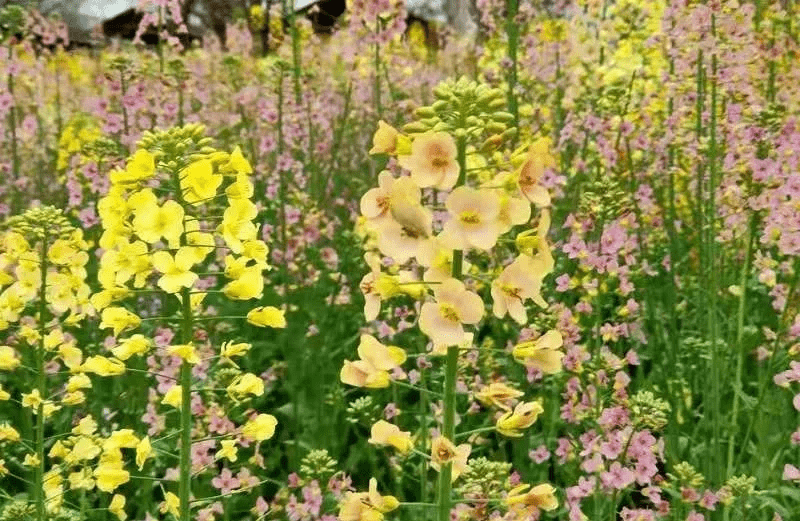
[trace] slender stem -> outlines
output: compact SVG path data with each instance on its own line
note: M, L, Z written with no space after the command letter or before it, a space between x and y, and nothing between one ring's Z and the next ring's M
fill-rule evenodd
M741 271L739 285L740 291L737 314L736 338L737 354L736 376L734 382L734 387L741 389L743 369L745 354L745 347L743 341L747 291L746 287L753 253L753 240L757 221L757 217L754 212L751 216L747 237L747 250L744 264ZM731 476L733 471L735 442L738 426L738 421L740 398L740 393L735 392L733 398L731 426L728 443L727 466L727 477Z
M48 261L47 251L48 247L48 238L46 234L42 239L40 271L41 275L41 285L39 289L38 316L39 342L36 351L36 385L42 401L38 406L36 418L35 439L35 448L38 461L35 469L34 486L34 495L36 503L37 520L42 521L46 520L45 495L43 486L45 462L44 439L44 406L43 401L47 397L45 367L45 346L47 302L46 296Z
M519 116L518 101L516 93L518 78L518 59L519 27L516 20L519 8L519 0L506 0L506 8L507 14L506 27L506 31L508 43L507 48L510 65L510 69L508 72L508 94L507 92L509 110L514 115L514 127L519 128Z
M458 346L450 346L447 350L444 386L443 423L443 436L452 442L455 438L455 417L457 369L459 350ZM441 465L439 478L438 513L438 521L449 521L452 502L452 462ZM466 164L466 137L459 137L457 143L457 156L460 169L459 184L463 184L465 178ZM455 250L453 254L452 273L453 278L459 279L462 275L463 255L462 250Z
M180 511L180 521L190 521L191 463L191 435L192 425L191 400L191 391L192 365L184 359L180 368L181 400L181 410L180 425L181 439L179 465L180 473L179 491ZM182 325L181 332L182 342L186 344L192 342L193 332L193 321L189 290L184 287L182 302Z

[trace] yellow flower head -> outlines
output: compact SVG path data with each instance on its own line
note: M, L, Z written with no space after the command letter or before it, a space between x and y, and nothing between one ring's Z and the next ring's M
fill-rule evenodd
M538 401L532 402L524 402L517 405L513 412L506 412L497 420L496 427L497 431L502 434L509 437L519 437L523 435L521 431L532 425L543 411L542 404Z
M268 306L264 307L259 307L252 310L247 314L247 321L254 325L262 327L285 328L287 324L284 315L284 311L272 306Z
M242 436L247 439L257 441L264 441L270 439L274 434L277 421L274 416L267 414L260 414L248 421L242 428Z

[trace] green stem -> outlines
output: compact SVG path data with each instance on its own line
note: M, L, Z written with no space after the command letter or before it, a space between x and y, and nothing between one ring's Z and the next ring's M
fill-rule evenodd
M458 346L449 346L447 351L444 386L443 421L443 436L452 442L455 438L455 417L457 369L459 350ZM438 521L449 521L452 502L452 463L447 463L441 466L439 478L438 501ZM457 157L460 168L460 172L458 185L463 184L466 175L466 137L459 137L457 143ZM462 250L455 250L453 254L452 271L452 277L458 279L462 276L463 254Z
M713 429L714 479L721 480L721 424L722 420L720 380L722 376L720 367L723 362L721 358L720 347L718 340L717 307L718 277L716 242L716 203L715 199L717 171L717 137L716 133L717 91L717 55L713 52L711 62L711 80L710 135L708 159L709 165L707 224L708 233L706 242L708 250L708 262L707 266L709 277L708 333L710 337L711 348L713 416ZM712 13L712 34L715 34L715 15Z
M191 467L191 437L192 425L191 400L192 365L184 360L180 368L181 402L180 430L181 434L179 461L180 476L179 481L180 521L190 521ZM193 336L193 319L189 291L186 287L182 291L182 318L181 337L184 344L191 343Z
M736 374L734 382L735 388L742 389L742 378L745 355L745 346L743 341L747 291L747 284L753 253L753 240L757 221L757 217L754 212L751 216L747 237L747 251L744 264L741 271L739 285L740 291L737 314L736 343L738 351L737 356ZM732 476L734 459L735 438L737 433L740 398L740 392L734 392L731 425L728 443L727 466L727 477Z
M36 466L34 480L34 494L36 505L36 513L38 521L45 521L47 518L45 502L45 496L43 484L44 480L45 459L44 442L44 411L43 400L47 398L45 367L45 336L47 332L46 324L47 302L46 294L48 262L47 250L48 246L48 238L46 234L42 239L40 271L41 285L39 289L38 318L39 339L36 351L36 387L39 392L42 402L38 407L36 416L35 439L35 448L38 461Z
M506 7L507 14L506 27L506 31L508 43L507 47L508 55L511 65L508 74L508 104L509 110L514 117L514 127L519 129L519 116L518 101L516 93L516 89L518 81L518 59L519 27L516 21L519 6L518 4L519 0L506 0Z

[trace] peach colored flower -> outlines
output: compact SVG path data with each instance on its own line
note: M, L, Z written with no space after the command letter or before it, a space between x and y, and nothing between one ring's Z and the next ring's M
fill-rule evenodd
M362 215L370 222L374 224L378 224L390 217L390 208L391 189L395 180L390 171L383 170L379 175L378 180L379 186L368 190L362 197L360 201L360 210Z
M539 182L546 169L556 167L555 158L549 153L550 143L550 138L541 138L530 145L527 157L519 168L516 173L520 190L535 205L541 207L549 206L551 202L550 196L548 190L540 185Z
M416 136L411 145L411 155L398 157L398 161L401 166L411 172L411 179L421 188L432 187L444 190L449 190L458 182L460 168L456 158L457 152L455 140L449 134L442 132L427 132Z
M448 243L452 245L454 249L462 249L475 248L483 250L491 249L496 243L501 231L501 225L499 221L500 206L500 199L494 190L478 190L463 186L452 191L444 203L451 217L444 225L443 233Z
M491 291L493 302L493 313L496 318L503 318L507 313L517 322L524 325L527 321L527 312L525 308L525 301L530 299L545 308L547 304L542 297L540 292L542 280L546 274L541 263L521 254L516 260L506 267L496 279L492 282Z
M544 411L542 405L538 400L533 402L524 402L517 405L514 410L513 413L509 411L503 414L496 422L496 428L499 433L509 437L521 437L523 430L528 428L537 420L539 415Z
M375 445L389 445L394 447L399 451L404 454L408 453L413 447L410 432L402 431L398 427L383 420L379 420L371 427L371 436L368 442Z
M420 329L432 340L435 346L444 347L461 345L465 339L463 324L474 324L480 321L484 313L483 301L478 295L465 289L464 285L461 281L451 278L438 285L434 290L436 302L426 302L421 308L419 320Z
M440 436L432 440L431 453L431 467L440 472L443 464L452 463L451 480L455 481L466 468L467 464L467 459L471 451L471 446L468 444L463 444L456 446L448 439L442 436Z

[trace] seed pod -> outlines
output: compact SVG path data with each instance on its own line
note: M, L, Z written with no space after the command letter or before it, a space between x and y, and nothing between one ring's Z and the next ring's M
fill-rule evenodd
M492 119L499 122L506 123L513 121L514 117L511 113L503 111L498 111L491 114Z
M486 124L486 129L493 134L505 132L507 126L502 123L495 121L491 121Z
M429 127L418 121L406 124L403 128L403 132L410 134L422 133L428 131Z
M421 119L428 118L432 118L436 116L436 112L433 108L428 106L423 106L425 107L420 107L415 110L415 116Z

